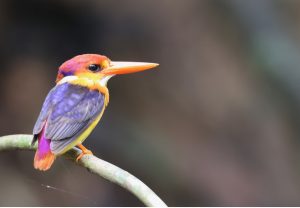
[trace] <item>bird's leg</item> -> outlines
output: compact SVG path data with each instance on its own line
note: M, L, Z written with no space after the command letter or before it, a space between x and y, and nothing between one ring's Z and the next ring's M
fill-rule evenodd
M77 162L86 154L94 155L93 154L93 153L81 144L78 144L77 147L79 147L81 150L82 151L78 157L76 158L76 162Z

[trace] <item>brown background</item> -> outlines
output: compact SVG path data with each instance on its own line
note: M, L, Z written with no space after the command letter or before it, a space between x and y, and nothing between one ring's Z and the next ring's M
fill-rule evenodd
M2 135L31 132L47 92L53 87L58 66L64 61L78 54L87 53L105 54L113 60L158 62L161 66L156 70L113 78L109 83L111 102L101 122L85 143L96 155L129 171L150 186L170 206L233 206L300 205L300 133L299 129L300 119L300 1L286 0L277 1L261 0L244 1L234 0L223 1L209 0L174 0L78 1L65 0L47 1L30 0L26 1L8 0L0 2L0 131ZM2 152L0 156L0 206L142 206L135 197L121 188L91 174L70 162L60 158L49 172L38 172L32 168L33 152Z

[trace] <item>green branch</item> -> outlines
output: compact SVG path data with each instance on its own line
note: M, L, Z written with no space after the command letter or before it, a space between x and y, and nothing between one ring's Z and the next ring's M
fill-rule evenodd
M85 155L76 163L86 168L91 172L119 185L126 189L133 194L138 198L147 206L167 207L167 205L148 187L144 183L134 176L118 167L105 161L98 158L92 155ZM35 150L37 146L31 146L32 135L11 135L7 136L0 137L0 151L9 150ZM78 148L74 148L63 155L75 162L77 157L81 152Z

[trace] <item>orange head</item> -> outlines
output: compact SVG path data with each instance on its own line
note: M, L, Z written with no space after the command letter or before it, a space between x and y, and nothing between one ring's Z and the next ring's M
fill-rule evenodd
M84 77L97 81L102 81L106 84L107 80L113 76L119 74L124 74L137 72L153 68L159 65L155 63L135 62L115 62L111 60L105 56L96 54L84 54L76 56L69 60L63 63L59 68L56 82L58 82L65 77L69 76Z

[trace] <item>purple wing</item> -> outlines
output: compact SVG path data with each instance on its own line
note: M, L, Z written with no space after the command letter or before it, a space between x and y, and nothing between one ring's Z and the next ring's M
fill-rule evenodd
M66 83L57 86L50 91L43 105L42 110L36 123L33 132L35 136L40 133L45 124L45 134L46 138L51 140L51 151L56 154L58 154L70 143L76 139L78 135L86 129L89 125L101 112L104 106L104 95L103 95L97 91L93 91L81 86Z

